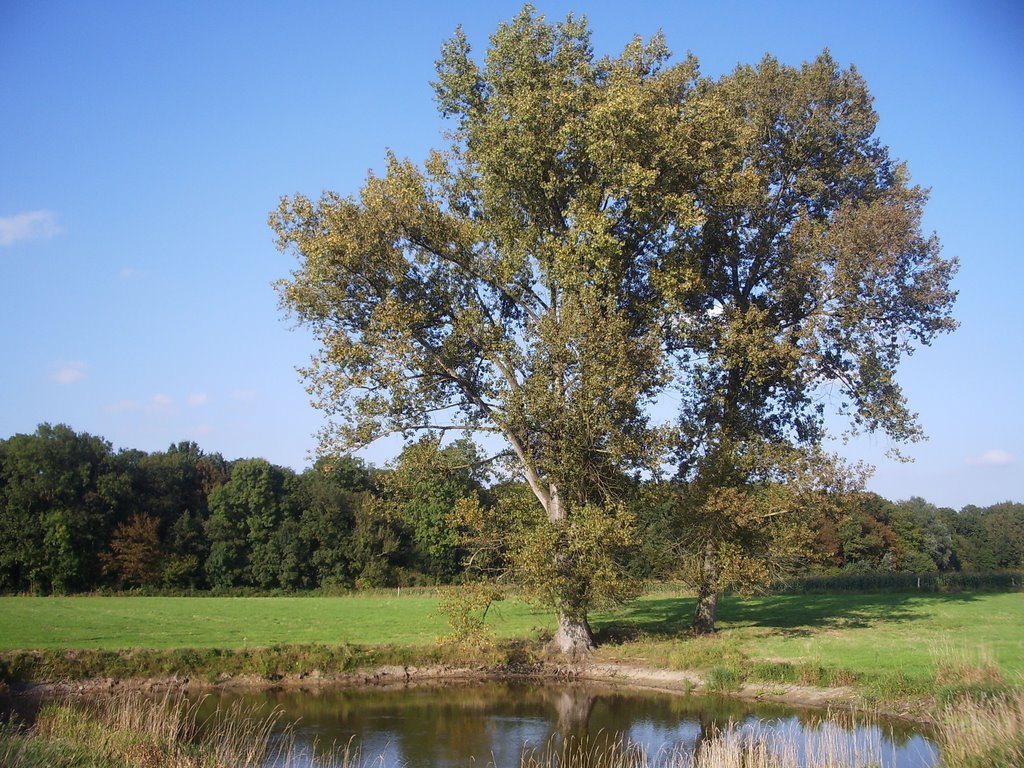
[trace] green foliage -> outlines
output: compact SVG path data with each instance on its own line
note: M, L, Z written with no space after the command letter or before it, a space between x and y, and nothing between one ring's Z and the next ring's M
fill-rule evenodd
M391 516L399 520L409 534L411 549L410 556L418 569L439 583L451 582L461 571L464 552L461 546L462 536L457 524L453 524L453 512L460 501L474 499L482 490L485 477L481 470L482 460L477 448L470 440L462 439L442 448L428 436L404 449L389 472L381 477L380 492Z
M506 439L513 470L525 479L553 526L587 509L566 540L578 545L597 510L606 508L614 521L627 469L657 466L659 442L649 429L643 406L666 381L654 282L675 242L673 234L697 220L689 189L688 143L678 119L697 70L693 60L671 66L663 40L632 41L618 58L595 59L586 22L571 18L549 25L528 6L511 22L500 25L479 64L461 31L442 47L435 86L440 112L455 123L450 147L432 154L423 169L389 155L383 177L370 176L356 200L327 192L316 202L300 195L283 201L270 220L282 249L297 254L300 268L279 285L283 304L317 335L323 349L306 373L317 404L335 419L324 438L349 450L391 432L464 430L494 432ZM556 602L585 612L587 571L568 575L569 560L586 561L578 552L563 560L559 583L573 594L545 593ZM427 550L440 544L419 524ZM419 520L438 517L426 508L413 514Z
M373 484L372 472L360 461L347 456L333 459L321 458L314 467L303 473L298 479L296 506L301 510L299 535L310 552L313 582L323 587L338 588L352 588L358 572L355 562L355 547L353 536L356 520L368 502Z
M720 693L729 693L738 690L742 682L742 678L740 670L727 666L716 665L707 670L705 674L705 688L707 691Z
M442 639L446 642L477 648L492 645L496 637L493 628L487 625L486 620L489 611L493 604L504 599L504 593L488 582L470 582L457 587L444 588L439 594L438 609L446 618L452 630L451 634Z
M491 579L506 585L517 570L512 555L529 552L528 538L546 518L527 482L506 481L484 488L479 459L465 443L451 443L435 452L429 443L415 444L400 464L389 470L373 470L348 457L326 458L300 476L258 460L255 475L265 475L264 493L242 494L240 486L255 486L252 461L234 462L240 476L225 490L233 466L187 442L153 455L131 450L111 455L104 440L44 425L34 435L18 435L0 443L0 586L2 591L82 591L117 588L185 594L212 587L222 595L316 588L327 591ZM1020 587L1020 571L984 572L981 564L1020 563L1020 531L1024 529L1024 505L1006 502L986 508L940 509L920 499L894 503L872 494L823 492L793 482L761 484L701 498L700 487L649 483L620 488L634 520L630 546L614 554L616 580L689 576L691 586L700 570L699 548L709 534L719 531L721 587L751 592L762 588L764 579L784 576L789 588L809 590L1002 590ZM61 475L59 457L80 450L78 470ZM804 564L797 578L784 575L789 564ZM257 582L251 564L254 550L262 559Z
M510 560L515 576L515 581L525 596L545 606L554 606L560 614L583 621L590 607L620 602L638 594L641 585L628 571L626 565L635 546L635 517L624 504L601 508L590 505L576 509L568 519L554 522L539 520L534 526L521 528L511 533Z
M262 588L308 586L308 554L298 533L297 511L294 505L296 480L294 473L260 459L238 461L232 467L229 481L213 488L208 500L210 516L205 525L210 548L206 564L206 574L212 587L227 587L249 584Z
M127 485L114 460L109 443L92 435L75 433L68 426L41 424L33 435L16 435L0 444L0 552L0 589L65 592L85 588L99 581L99 554L124 507Z

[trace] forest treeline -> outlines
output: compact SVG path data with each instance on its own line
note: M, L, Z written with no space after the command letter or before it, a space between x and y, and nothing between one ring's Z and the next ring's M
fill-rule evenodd
M377 468L350 457L322 459L301 474L259 458L228 461L187 441L163 451L115 450L105 439L64 426L43 424L32 434L19 434L0 442L0 591L48 594L137 587L176 590L270 590L343 589L453 583L464 579L472 542L464 523L482 509L500 525L528 526L533 500L524 483L492 482L488 467L470 441L459 441L440 447L429 439L410 444L388 468ZM1024 504L1007 502L987 507L939 508L918 497L895 503L872 493L856 492L831 500L828 513L816 519L808 558L801 558L798 575L857 573L927 573L1024 568ZM634 506L638 541L626 565L636 577L678 578L679 562L671 541L679 535L666 520L664 510L639 488ZM501 561L502 551L486 551L490 563Z

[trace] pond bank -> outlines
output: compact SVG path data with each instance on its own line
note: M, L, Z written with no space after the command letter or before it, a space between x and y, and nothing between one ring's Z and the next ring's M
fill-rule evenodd
M929 725L934 721L925 702L866 703L853 687L824 688L786 683L739 683L730 689L710 685L706 675L696 670L678 671L617 662L591 661L579 664L533 661L512 665L462 664L386 664L371 668L326 672L316 669L300 673L191 675L186 673L140 677L95 676L87 678L13 682L6 685L11 692L49 697L106 694L137 690L151 692L178 691L198 692L219 690L254 691L278 689L311 689L377 687L387 688L494 680L584 681L605 683L630 688L652 689L680 695L701 694L775 703L796 707L834 710L865 711L872 715Z

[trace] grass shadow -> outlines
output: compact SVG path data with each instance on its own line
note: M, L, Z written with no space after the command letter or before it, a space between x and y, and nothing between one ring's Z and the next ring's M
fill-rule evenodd
M923 607L934 602L957 603L970 602L978 599L974 593L842 593L836 594L786 595L763 596L746 599L736 596L723 596L719 602L718 621L720 628L757 627L786 635L805 635L814 630L867 628L881 621L907 623L915 621L927 613ZM599 642L610 643L626 642L643 636L661 638L676 637L688 633L695 604L694 598L660 595L647 595L627 604L615 612L596 616L592 622Z

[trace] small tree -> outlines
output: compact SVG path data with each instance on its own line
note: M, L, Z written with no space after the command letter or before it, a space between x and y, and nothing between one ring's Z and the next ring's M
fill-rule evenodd
M101 554L104 573L114 576L121 586L154 586L160 584L164 555L159 534L160 520L152 515L135 513L124 523L118 525L115 530L108 551Z

